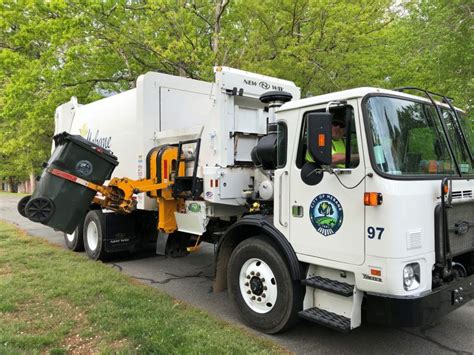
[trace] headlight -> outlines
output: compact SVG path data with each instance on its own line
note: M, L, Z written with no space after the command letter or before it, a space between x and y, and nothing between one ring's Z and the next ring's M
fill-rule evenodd
M403 270L403 284L404 288L406 291L410 291L414 290L418 288L420 284L420 267L419 263L413 263L406 265Z

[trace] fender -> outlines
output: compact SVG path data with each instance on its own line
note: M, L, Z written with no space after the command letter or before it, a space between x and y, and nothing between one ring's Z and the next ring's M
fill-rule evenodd
M223 236L218 243L215 264L215 278L213 290L216 292L224 291L227 287L227 267L230 256L234 248L242 241L250 237L261 234L266 236L275 243L285 260L287 261L290 274L293 280L300 280L304 277L304 267L298 260L295 252L291 245L284 235L274 227L272 216L259 215L246 215L228 228Z

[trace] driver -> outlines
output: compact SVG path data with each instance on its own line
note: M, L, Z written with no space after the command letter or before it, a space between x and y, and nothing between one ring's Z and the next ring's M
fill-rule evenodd
M346 124L344 118L335 116L332 121L332 166L339 168L345 168L346 145L344 137ZM315 162L309 150L306 151L305 160L308 162L314 163Z

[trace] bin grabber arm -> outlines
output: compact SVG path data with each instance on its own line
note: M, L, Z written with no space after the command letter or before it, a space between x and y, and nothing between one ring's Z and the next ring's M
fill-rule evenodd
M107 187L108 191L106 192L104 202L99 202L104 208L111 209L118 212L127 213L132 212L135 208L137 202L133 195L142 192L160 192L156 198L159 207L158 212L158 229L165 233L172 233L177 230L177 225L174 213L184 206L184 201L180 198L175 198L172 193L171 188L175 181L166 179L163 183L159 183L154 179L131 180L127 178L113 178ZM117 193L122 194L117 196Z
M169 180L161 183L158 183L156 178L150 179L133 180L128 178L113 178L108 185L105 193L100 191L105 198L100 204L105 208L124 213L129 213L134 210L137 202L134 196L134 194L153 191L163 190L171 186L173 182Z
M48 172L56 176L78 184L100 193L105 198L102 198L95 196L93 202L99 205L103 208L122 213L129 213L134 210L137 202L133 195L135 194L145 192L161 190L168 188L173 184L173 181L166 180L165 182L157 183L156 179L148 179L134 180L127 178L113 178L107 186L99 185L93 183L66 172L54 168L52 169L48 169Z
M117 191L113 191L106 186L100 185L95 184L89 181L85 180L67 172L54 168L49 168L47 171L51 174L64 179L85 187L101 194L105 197L100 199L97 195L93 198L93 202L105 208L109 208L106 206L117 204L121 200L120 196L124 195Z

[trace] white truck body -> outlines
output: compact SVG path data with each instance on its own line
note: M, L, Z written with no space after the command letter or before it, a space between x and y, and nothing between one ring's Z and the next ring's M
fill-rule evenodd
M112 151L119 159L119 165L114 172L115 176L125 176L135 180L146 177L146 156L151 148L170 142L195 138L202 138L199 177L204 177L205 197L209 202L232 205L242 205L242 187L247 186L256 168L249 167L251 150L257 143L259 137L266 134L267 124L263 105L259 100L260 95L270 90L286 91L292 94L294 99L300 99L300 90L293 82L225 67L215 67L215 82L211 83L159 73L150 72L137 78L136 88L86 105L79 105L75 99L58 107L55 116L55 134L65 131L72 134L78 134L99 145ZM137 208L151 210L156 208L156 202L140 193ZM209 182L212 179L222 179L222 183L212 187ZM234 88L243 88L243 92L231 93Z

